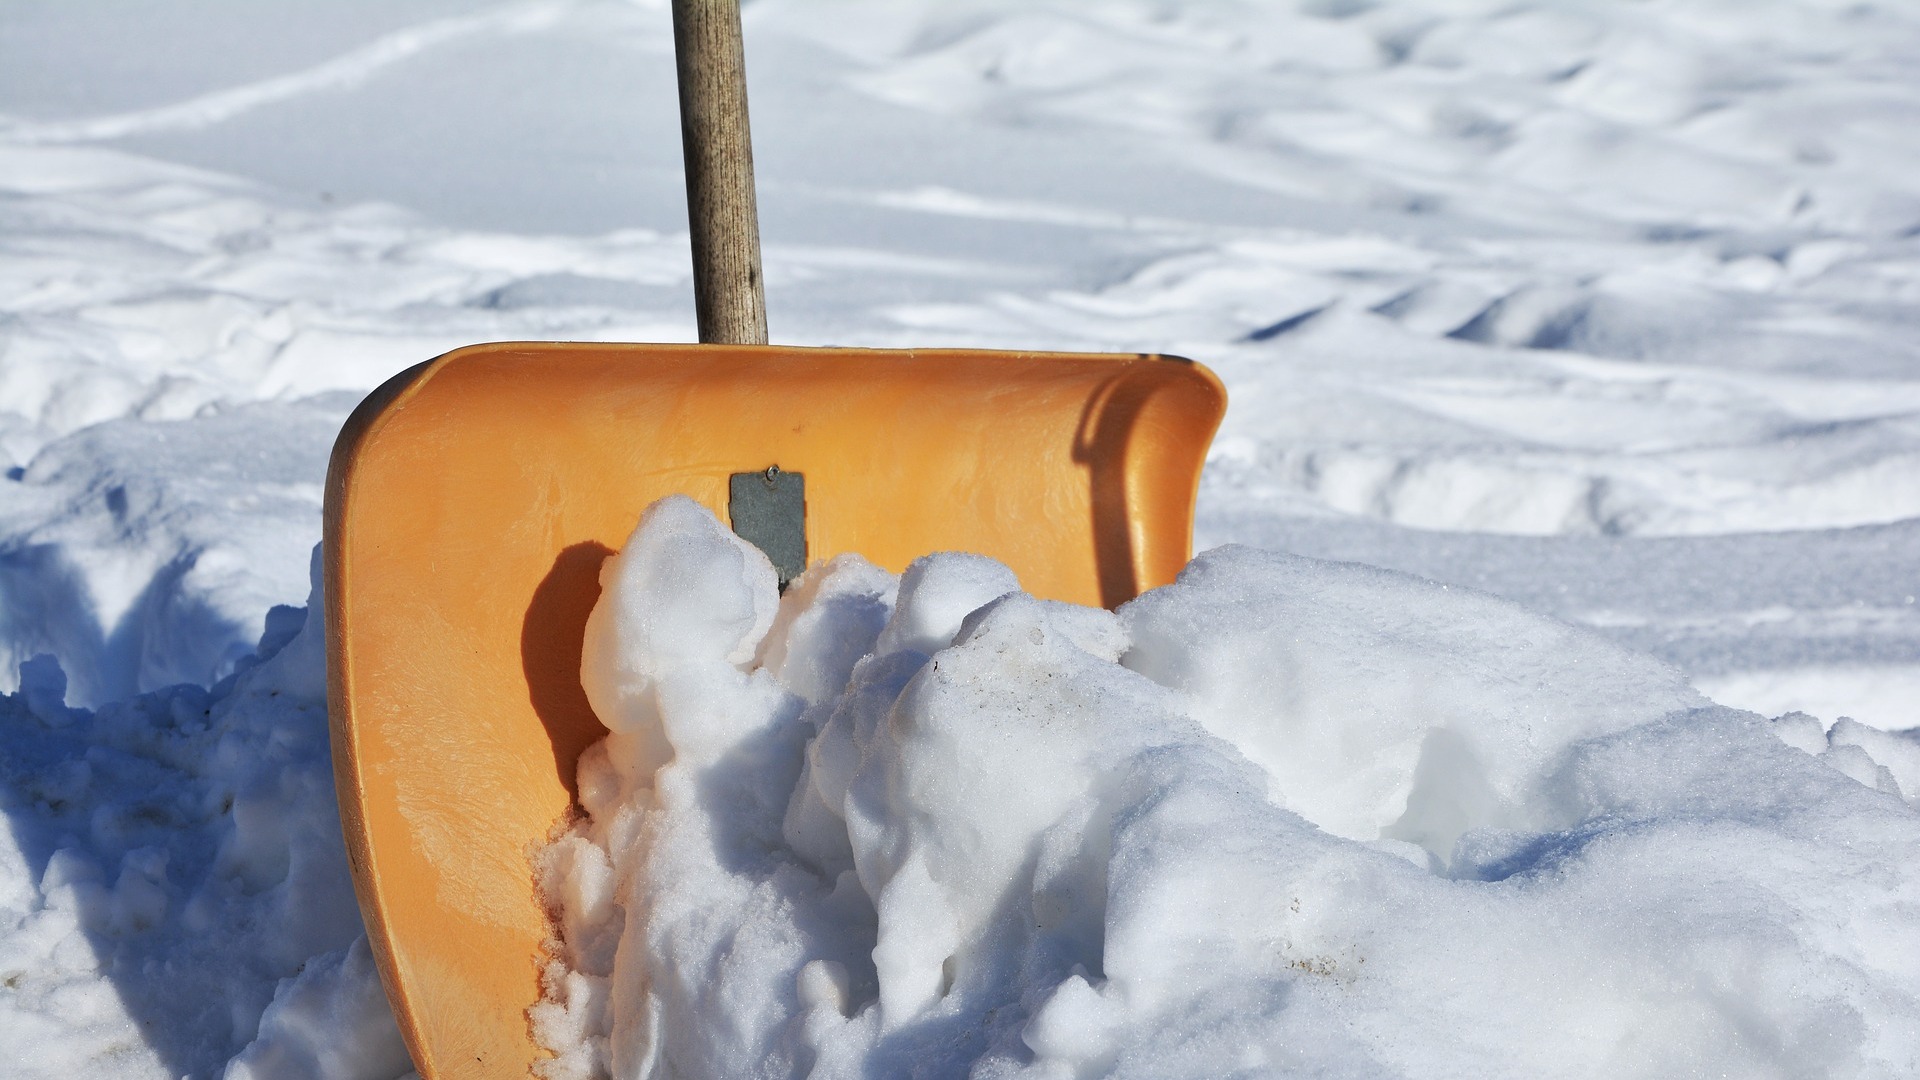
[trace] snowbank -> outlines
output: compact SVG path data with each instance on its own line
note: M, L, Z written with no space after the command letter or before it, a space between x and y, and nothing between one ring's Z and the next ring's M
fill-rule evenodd
M897 579L849 555L814 568L779 599L767 561L688 500L652 506L624 551L607 563L583 662L583 682L611 734L581 760L582 821L541 856L543 889L563 916L535 1030L558 1054L547 1075L871 1076L1209 1076L1297 1069L1355 1075L1668 1076L1705 1068L1741 1075L1904 1075L1920 1063L1920 876L1915 741L1854 725L1827 735L1803 716L1774 723L1710 705L1670 668L1501 601L1375 569L1232 547L1203 554L1173 584L1111 613L1029 598L1002 566L971 555L929 555Z
M317 602L307 609L275 608L257 654L212 689L184 684L89 711L65 705L66 676L50 655L23 664L20 693L0 697L0 806L11 828L12 844L0 844L0 1036L9 1075L124 1080L225 1074L228 1080L306 1080L396 1077L411 1068L370 960L347 868L328 749L323 628Z

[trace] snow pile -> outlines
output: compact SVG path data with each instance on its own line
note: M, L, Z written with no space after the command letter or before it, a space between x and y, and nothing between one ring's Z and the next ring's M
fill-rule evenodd
M22 665L20 693L0 697L0 807L10 824L12 844L0 845L0 1044L9 1048L9 1075L131 1078L224 1075L230 1080L397 1076L411 1068L367 950L346 864L327 743L324 638L320 615L283 607L271 612L258 655L241 660L238 672L209 689L185 684L87 711L65 705L66 677L51 655Z
M1825 736L1803 716L1767 722L1705 702L1672 669L1503 602L1379 570L1230 547L1203 555L1173 584L1111 613L1026 597L1005 567L972 555L929 555L897 579L850 555L816 567L779 598L767 561L689 500L652 506L624 551L607 563L583 658L583 683L611 733L579 765L583 820L541 856L542 885L560 920L535 1031L556 1054L547 1076L1208 1076L1296 1069L1356 1075L1667 1076L1707 1068L1738 1075L1908 1075L1920 1062L1919 848L1920 743L1853 725Z

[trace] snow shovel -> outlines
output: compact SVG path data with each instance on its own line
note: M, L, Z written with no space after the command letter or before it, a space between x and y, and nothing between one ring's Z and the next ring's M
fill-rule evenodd
M603 732L578 681L584 623L599 593L598 568L653 500L675 492L695 498L767 553L784 581L814 562L852 551L896 572L924 552L966 549L1005 561L1034 595L1111 606L1172 578L1188 559L1199 468L1226 405L1221 383L1203 367L1174 357L939 350L820 349L767 347L737 0L675 0L673 7L701 345L563 343L474 345L396 375L359 405L336 442L327 483L324 542L332 743L346 844L374 955L412 1057L424 1078L523 1077L543 1055L531 1038L526 1010L539 999L538 965L552 930L535 890L528 856L574 813L574 762Z

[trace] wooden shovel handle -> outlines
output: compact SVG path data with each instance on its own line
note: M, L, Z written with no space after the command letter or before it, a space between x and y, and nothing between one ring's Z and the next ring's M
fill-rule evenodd
M766 344L767 333L740 18L738 0L672 0L672 4L699 339L705 343Z

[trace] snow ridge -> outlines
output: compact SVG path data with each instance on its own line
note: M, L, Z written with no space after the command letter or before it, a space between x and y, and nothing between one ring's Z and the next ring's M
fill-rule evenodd
M480 36L510 36L550 27L579 5L579 0L533 0L474 14L430 21L385 35L366 45L311 68L241 86L232 87L168 105L118 114L53 122L14 121L0 125L0 140L27 145L103 142L139 136L212 127L257 110L308 95L347 88L366 82L383 70L449 44Z

